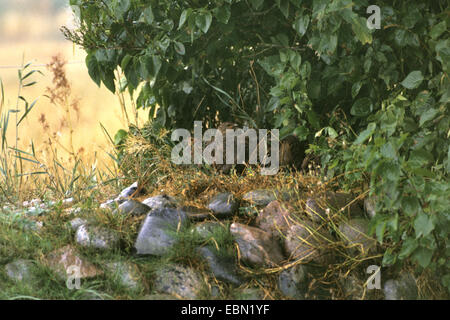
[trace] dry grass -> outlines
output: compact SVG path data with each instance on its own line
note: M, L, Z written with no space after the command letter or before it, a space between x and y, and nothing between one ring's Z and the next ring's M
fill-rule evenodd
M54 88L51 72L44 66L52 61L52 57L59 54L63 60L72 61L81 61L81 64L67 64L65 68L66 76L71 87L71 98L78 101L78 111L71 120L73 133L73 144L74 150L83 150L83 160L93 163L96 159L101 163L111 164L109 158L103 150L109 150L110 145L99 124L101 122L113 136L118 129L127 129L127 122L123 115L118 98L104 87L98 88L89 76L84 61L85 53L68 42L54 41L41 42L37 41L26 41L13 43L0 43L0 65L7 65L20 66L23 53L26 57L33 57L34 64L44 65L33 69L40 70L46 76L37 78L38 83L34 86L26 89L23 94L30 100L40 97L35 109L28 116L21 125L19 147L25 150L29 147L31 140L38 146L43 144L49 137L42 131L42 123L43 117L50 133L59 137L61 144L66 145L70 144L70 130L66 117L66 109L53 103L45 96L47 88ZM0 76L5 87L5 102L8 107L14 104L17 92L17 69L0 69ZM60 161L65 162L69 161L70 153L60 150ZM132 112L130 100L126 98L126 104L130 113ZM7 136L10 141L13 137L14 133L11 128ZM140 116L145 116L145 112L140 111Z

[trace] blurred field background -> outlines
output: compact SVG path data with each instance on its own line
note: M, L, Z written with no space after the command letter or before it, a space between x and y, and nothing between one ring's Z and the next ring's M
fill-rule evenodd
M59 30L61 26L73 26L74 19L67 0L0 0L0 78L3 82L5 91L5 108L15 109L18 88L17 67L24 63L33 62L33 69L39 70L45 75L33 74L32 81L38 81L36 85L24 89L22 94L30 103L39 97L38 103L19 127L19 148L29 151L31 140L33 140L36 150L43 158L49 157L47 145L50 136L56 137L62 146L70 145L70 131L64 108L53 105L45 95L48 87L52 87L52 73L44 66L51 62L53 56L59 55L65 61L69 63L65 65L66 76L71 86L71 101L77 101L77 110L71 110L71 123L73 131L73 147L84 162L91 163L98 159L98 167L110 166L112 161L106 153L112 147L101 128L101 122L112 137L120 128L127 129L127 122L118 98L104 87L98 88L90 78L84 62L85 53L64 38ZM63 147L58 149L58 162L67 163L72 159ZM126 105L131 122L135 123L130 99L126 98ZM7 135L9 141L13 141L15 136L15 126L10 124ZM140 112L141 119L146 117L145 112ZM43 119L48 128L44 131Z

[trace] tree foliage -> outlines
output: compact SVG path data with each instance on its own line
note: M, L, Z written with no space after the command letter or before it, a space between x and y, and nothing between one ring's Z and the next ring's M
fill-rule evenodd
M371 223L379 241L388 246L382 263L389 265L407 259L417 263L418 267L440 270L444 285L450 288L450 248L448 244L450 203L448 174L450 166L449 134L450 120L448 108L450 93L448 70L450 62L449 6L447 1L376 1L381 10L381 29L370 30L366 24L370 1L333 0L216 0L165 1L147 0L70 0L81 21L77 31L64 30L68 37L85 48L88 54L86 61L92 79L98 84L102 83L112 91L119 89L137 93L137 105L149 109L151 117L156 116L156 122L168 128L191 128L194 120L202 120L210 124L239 119L251 126L281 129L281 137L293 134L310 144L311 150L319 154L329 176L345 173L344 184L350 187L367 181L371 195L377 195L377 214ZM124 73L124 79L116 79L118 69Z

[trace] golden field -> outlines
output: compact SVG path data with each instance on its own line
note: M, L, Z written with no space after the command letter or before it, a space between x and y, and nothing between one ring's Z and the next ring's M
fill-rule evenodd
M78 110L71 110L71 121L73 132L73 142L74 150L80 151L79 156L84 160L92 162L94 157L102 163L108 163L110 160L105 151L112 148L101 127L100 122L106 128L112 137L119 128L127 129L127 123L117 96L108 91L105 87L98 88L90 78L84 60L86 52L59 37L59 28L70 20L70 13L66 11L55 17L44 15L22 15L15 13L6 14L0 25L0 78L3 82L5 93L5 104L4 109L15 109L18 90L17 68L3 68L9 66L21 66L22 60L26 63L32 62L34 66L29 68L39 70L45 75L34 74L30 80L37 81L36 85L24 89L22 94L30 103L39 97L38 103L19 127L19 149L28 150L32 139L37 151L41 151L41 157L49 156L43 153L44 143L51 136L56 136L64 147L68 148L70 137L70 131L65 111L63 107L51 103L49 98L45 97L47 89L52 86L52 75L45 65L49 63L54 55L59 55L68 63L65 67L66 75L71 87L71 101L78 101ZM8 129L8 140L10 144L15 138L14 114ZM58 159L65 163L69 157L63 148L58 149ZM135 121L134 112L128 97L126 105L131 122ZM146 118L146 112L140 111L140 119ZM43 116L49 128L44 131ZM20 110L25 107L20 103Z

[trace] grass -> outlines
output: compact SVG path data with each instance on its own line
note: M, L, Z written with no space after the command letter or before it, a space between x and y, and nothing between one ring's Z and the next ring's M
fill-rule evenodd
M0 109L1 119L0 180L0 299L79 299L94 298L117 299L139 299L154 292L152 285L156 269L169 263L176 263L192 267L200 272L205 281L200 290L199 299L237 299L243 297L243 288L256 288L263 292L265 299L283 299L277 287L277 277L280 272L303 261L284 261L281 265L270 268L256 268L239 261L240 273L246 278L246 283L237 288L214 279L197 251L198 246L208 246L222 257L240 258L234 241L228 227L233 221L251 225L259 209L251 205L241 207L239 213L229 221L222 221L207 239L192 231L194 225L189 223L175 233L177 242L167 254L161 257L141 257L134 255L132 248L143 218L115 215L99 208L99 203L137 179L145 188L145 193L138 200L163 192L182 199L186 206L205 207L209 199L218 192L229 191L239 198L248 191L264 188L290 192L288 202L292 209L293 217L289 222L293 224L298 223L297 218L303 215L307 197L337 189L337 180L323 181L317 170L307 173L285 170L274 176L260 176L258 168L249 167L243 174L220 175L209 167L186 166L176 167L170 161L170 149L167 142L169 133L164 131L154 132L150 123L128 137L120 155L110 150L111 165L100 169L96 164L96 158L84 157L82 152L78 152L77 139L85 140L90 137L74 135L79 129L76 110L81 110L80 102L76 99L62 60L56 57L52 62L53 83L46 91L54 107L62 110L62 118L65 122L62 139L50 131L52 125L46 115L40 118L40 133L44 132L49 143L33 142L28 149L23 145L23 132L29 132L22 128L35 113L22 92L36 87L38 83L28 86L40 72L24 64L19 73L19 82L16 107L19 113L9 112L5 86L1 84ZM323 246L334 253L335 263L322 267L311 268L314 279L310 286L311 298L332 297L336 299L343 299L340 281L351 273L364 277L361 271L371 264L381 265L381 254L368 255L354 250L350 252L337 226L347 218L344 210L335 207L331 212L331 221L319 227L335 235L333 240L325 239ZM83 257L104 271L103 275L91 280L82 281L81 290L70 290L44 263L44 258L49 252L67 245L75 246ZM74 241L74 233L67 223L75 217L86 218L99 225L106 226L120 236L121 247L107 252L78 247ZM138 267L146 286L140 291L129 290L118 282L116 276L105 268L106 263L116 261L130 262ZM7 277L3 266L19 258L34 261L34 280L18 284ZM430 286L432 276L425 271L419 278L421 297L443 297L439 285ZM20 208L20 202L35 197L56 203L41 212L36 211L31 215ZM60 200L73 196L81 212L77 214L67 212ZM41 222L44 228L36 232L29 228ZM363 190L355 190L355 201L364 195ZM59 156L60 151L68 155L66 161ZM121 156L120 168L115 160ZM5 203L11 208L2 209ZM121 96L121 105L126 100ZM317 230L311 230L319 237Z

